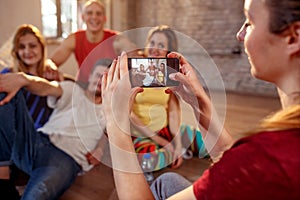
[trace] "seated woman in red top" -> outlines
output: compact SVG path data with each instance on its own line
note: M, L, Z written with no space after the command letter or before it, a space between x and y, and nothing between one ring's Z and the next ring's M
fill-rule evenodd
M127 55L123 53L120 59L112 64L110 71L104 76L102 84L103 103L107 122L107 132L110 142L112 163L114 167L114 176L117 192L120 198L125 199L217 199L244 199L276 200L283 199L296 200L300 199L300 176L299 172L300 166L300 159L299 155L300 149L300 0L245 0L244 9L246 20L237 35L238 41L243 41L251 66L251 74L255 77L273 83L277 86L283 109L263 121L258 128L248 136L234 143L229 133L213 117L214 110L209 99L197 77L193 68L183 56L177 53L171 53L167 56L180 58L181 72L170 75L172 79L179 81L183 84L174 91L188 102L188 94L193 93L197 98L198 102L192 106L196 115L200 115L199 120L202 127L201 132L205 138L205 133L216 138L213 148L207 143L210 155L215 162L194 184L190 183L180 176L173 174L165 174L159 178L149 187L138 165L137 157L133 155L134 151L129 132L129 119L127 115L132 99L129 94L130 84L126 77L127 71ZM122 104L111 103L116 101L116 91L122 91ZM136 89L133 94L140 90ZM118 84L121 80L122 84Z

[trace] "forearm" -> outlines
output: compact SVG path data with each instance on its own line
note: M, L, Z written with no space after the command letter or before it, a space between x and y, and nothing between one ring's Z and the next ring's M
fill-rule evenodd
M180 104L177 98L174 94L171 94L168 107L168 118L169 128L171 133L174 138L174 140L175 150L179 152L176 153L181 153L182 145L180 131L181 115Z
M231 147L233 143L233 139L232 137L227 131L224 126L224 125L219 119L218 115L210 101L206 101L205 103L202 98L201 102L201 104L199 100L199 108L201 109L195 108L194 109L194 113L196 117L199 121L201 133L203 139L207 150L211 157L214 162L218 161L222 155L224 151L225 151Z
M58 67L59 67L68 59L71 54L71 53L63 51L64 50L57 49L49 59L50 60Z
M119 199L153 199L153 197L149 187L144 177L137 158L130 134L129 134L118 128L118 125L113 123L108 123L107 129L110 145L111 156L114 176L114 178Z
M173 139L173 143L175 148L175 152L176 150L178 154L180 154L182 150L182 144L180 130L180 112L174 110L169 112L169 128L171 135L172 133Z
M20 79L23 79L23 87L32 93L41 96L46 96L50 95L51 96L60 97L62 94L62 90L58 83L56 82L50 82L47 80L46 79L35 76L31 76L23 73L22 74L18 74L20 75Z

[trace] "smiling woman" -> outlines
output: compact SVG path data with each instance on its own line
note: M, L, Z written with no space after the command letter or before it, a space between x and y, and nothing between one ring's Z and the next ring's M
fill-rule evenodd
M30 24L23 24L17 28L12 41L12 46L11 53L13 57L14 61L14 67L17 69L5 68L0 73L6 73L23 72L30 75L48 78L50 81L55 77L59 79L58 77L63 76L57 71L52 74L48 73L45 74L46 68L46 59L45 61L46 51L45 40L40 31L34 26ZM24 96L25 100L26 106L32 119L34 123L34 128L37 129L43 126L48 120L53 111L53 109L48 106L47 103L46 97L39 96L34 94L29 91L24 89L22 92ZM6 151L7 149L5 147L1 146L1 151Z

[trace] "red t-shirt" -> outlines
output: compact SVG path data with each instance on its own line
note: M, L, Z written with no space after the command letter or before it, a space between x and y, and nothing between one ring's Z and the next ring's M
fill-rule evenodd
M108 58L113 59L117 56L114 50L113 45L114 37L111 37L116 35L118 34L114 31L105 29L104 31L104 35L103 39L99 42L95 43L91 43L87 40L86 35L86 31L84 30L80 30L76 32L75 33L75 42L76 42L74 51L76 60L77 60L80 70L77 79L84 82L87 82L90 72L91 68L92 68L98 59L103 58Z
M210 169L206 170L203 174L193 185L194 193L198 200L218 200L222 199L239 200L251 200L255 199L260 200L300 200L300 129L295 130L281 131L265 132L250 136L237 141L231 149L225 152L221 160L213 165Z

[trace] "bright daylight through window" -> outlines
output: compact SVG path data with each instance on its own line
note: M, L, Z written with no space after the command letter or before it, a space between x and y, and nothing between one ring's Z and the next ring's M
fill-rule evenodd
M77 0L41 0L41 12L42 16L43 34L46 38L61 38L59 37L65 38L72 32L76 31L79 27L81 22L78 17L81 10L81 1Z

